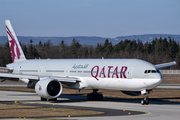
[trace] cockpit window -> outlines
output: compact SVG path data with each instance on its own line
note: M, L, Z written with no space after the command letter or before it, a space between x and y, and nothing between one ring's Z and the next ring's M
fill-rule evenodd
M145 70L144 74L145 72L145 74L150 73L160 73L160 71L158 70Z
M157 69L157 73L160 73L159 69L158 71Z

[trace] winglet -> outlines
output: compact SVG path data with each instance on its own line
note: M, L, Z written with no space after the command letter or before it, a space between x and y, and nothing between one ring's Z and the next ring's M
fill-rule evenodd
M26 59L23 52L18 40L14 31L9 20L5 20L6 29L9 43L10 50L13 64L14 62L25 61Z

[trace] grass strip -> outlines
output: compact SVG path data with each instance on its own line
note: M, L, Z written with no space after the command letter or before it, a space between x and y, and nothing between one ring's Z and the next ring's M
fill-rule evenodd
M68 115L74 116L78 116L95 115L104 114L104 112L91 111L83 110L66 109L62 108L44 108L37 106L27 106L16 104L14 105L0 104L0 118L25 118L42 117L62 117L67 116L68 118Z

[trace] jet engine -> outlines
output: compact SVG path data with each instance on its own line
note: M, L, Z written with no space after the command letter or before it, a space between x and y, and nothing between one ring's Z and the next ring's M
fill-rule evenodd
M60 95L62 91L62 85L58 80L50 78L45 78L43 79L38 81L35 86L35 90L37 94L43 98L51 99L56 98L59 96L60 96Z
M137 96L141 95L141 91L120 91L123 92L125 94L132 96Z

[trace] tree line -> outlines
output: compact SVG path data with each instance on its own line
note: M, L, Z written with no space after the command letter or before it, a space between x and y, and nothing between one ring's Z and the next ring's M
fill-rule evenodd
M27 45L21 44L23 51L27 59L48 59L46 58L55 59L69 59L74 58L78 59L89 58L93 59L94 58L106 59L117 58L121 59L130 58L141 59L149 62L153 64L158 64L167 62L176 61L178 65L170 68L171 69L180 69L180 44L174 40L175 39L170 37L168 38L163 38L159 37L154 39L150 42L146 42L144 43L140 40L122 40L117 44L113 45L107 38L104 43L99 43L98 42L96 46L91 46L81 45L77 39L73 38L71 45L69 45L65 44L63 40L57 45L52 45L50 40L44 43L43 44L40 40L38 45L33 45L33 40L30 40L30 43ZM12 62L8 42L4 45L0 45L0 64L1 66L5 66L7 64Z

